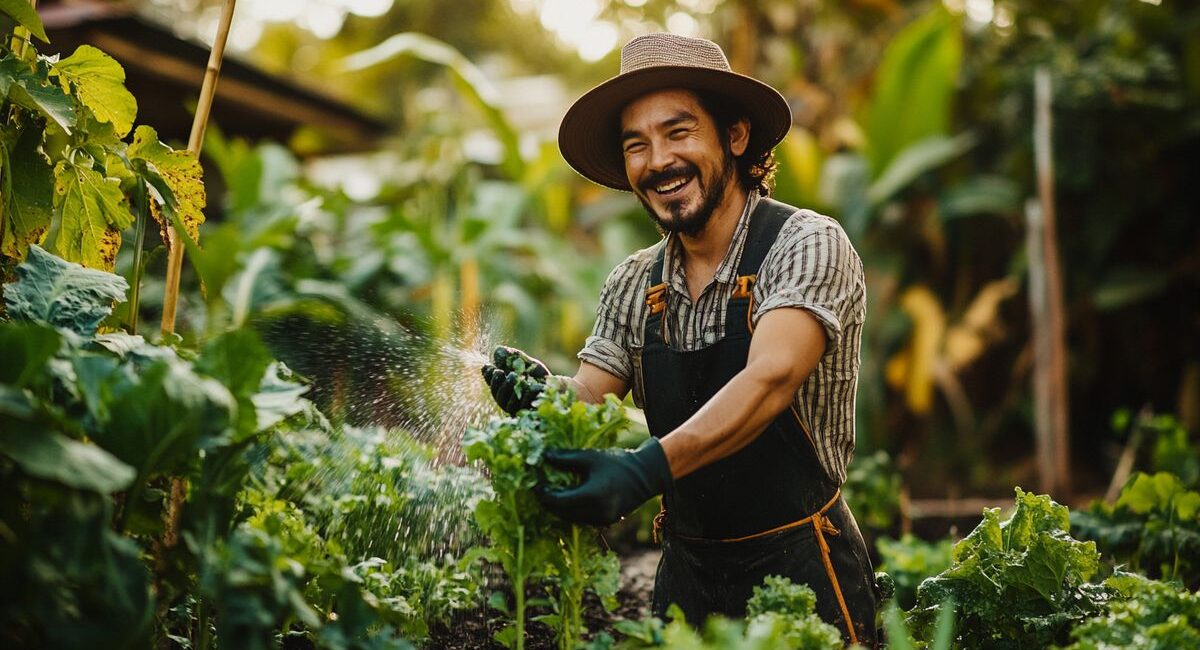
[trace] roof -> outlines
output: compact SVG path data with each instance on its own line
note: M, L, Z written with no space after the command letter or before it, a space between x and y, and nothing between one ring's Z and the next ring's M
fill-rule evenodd
M51 44L37 44L42 53L68 55L80 45L89 44L104 50L126 69L126 85L139 101L138 123L153 125L164 140L187 141L192 122L192 108L198 97L209 57L209 46L179 37L168 28L138 15L131 6L121 3L54 3L48 0L38 7ZM230 57L226 51L210 119L227 135L244 137L252 140L267 139L286 141L301 127L312 127L321 134L322 149L306 153L341 153L374 149L377 141L387 130L386 123L328 95Z

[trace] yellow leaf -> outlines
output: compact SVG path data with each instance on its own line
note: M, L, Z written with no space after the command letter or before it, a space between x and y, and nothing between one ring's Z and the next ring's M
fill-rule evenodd
M928 413L933 403L934 372L946 327L944 311L936 296L925 286L918 285L905 290L899 301L900 307L908 314L913 323L913 330L909 345L910 360L905 389L907 405L912 412L921 415Z
M952 372L960 370L976 360L993 343L1000 340L1004 332L998 319L999 305L1019 291L1019 283L1011 277L991 282L984 286L975 297L960 321L951 327L946 334L945 360Z

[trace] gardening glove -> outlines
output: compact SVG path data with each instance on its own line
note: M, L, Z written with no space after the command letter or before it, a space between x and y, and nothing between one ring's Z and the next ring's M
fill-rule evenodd
M497 404L507 413L515 416L518 411L529 408L542 391L546 378L551 375L545 364L517 349L505 346L498 346L494 352L494 365L488 363L482 367L482 374Z
M544 454L545 462L557 468L577 473L584 481L574 488L551 490L539 486L537 493L540 502L551 513L572 523L606 526L627 515L649 499L668 490L672 484L672 476L666 456L658 439L652 437L635 451L620 449L603 449L547 450Z

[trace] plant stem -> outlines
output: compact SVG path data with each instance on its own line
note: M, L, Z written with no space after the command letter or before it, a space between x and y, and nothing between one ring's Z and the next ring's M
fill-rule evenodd
M149 217L149 206L146 188L143 182L139 181L137 185L136 195L137 207L137 218L135 235L133 269L129 298L129 316L128 320L130 334L137 334L140 304L140 288L143 272L144 243L147 224Z
M516 570L513 577L516 602L516 650L524 650L525 632L524 628L525 610L525 592L524 585L525 581L524 558L524 527L519 525L518 529Z

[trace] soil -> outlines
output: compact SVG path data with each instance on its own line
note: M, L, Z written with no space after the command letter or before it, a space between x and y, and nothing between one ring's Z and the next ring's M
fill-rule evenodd
M614 611L606 612L595 597L586 597L584 615L587 628L593 635L605 631L615 637L619 636L611 629L614 623L621 620L635 620L650 616L650 598L660 553L659 549L639 548L621 555L621 587L617 595L618 605ZM504 648L491 638L506 622L503 616L485 606L460 613L446 625L435 627L431 632L431 638L421 645L422 648L443 650L491 650ZM531 622L526 625L526 649L531 650L550 650L556 648L552 629L540 623ZM530 609L534 616L539 612Z

